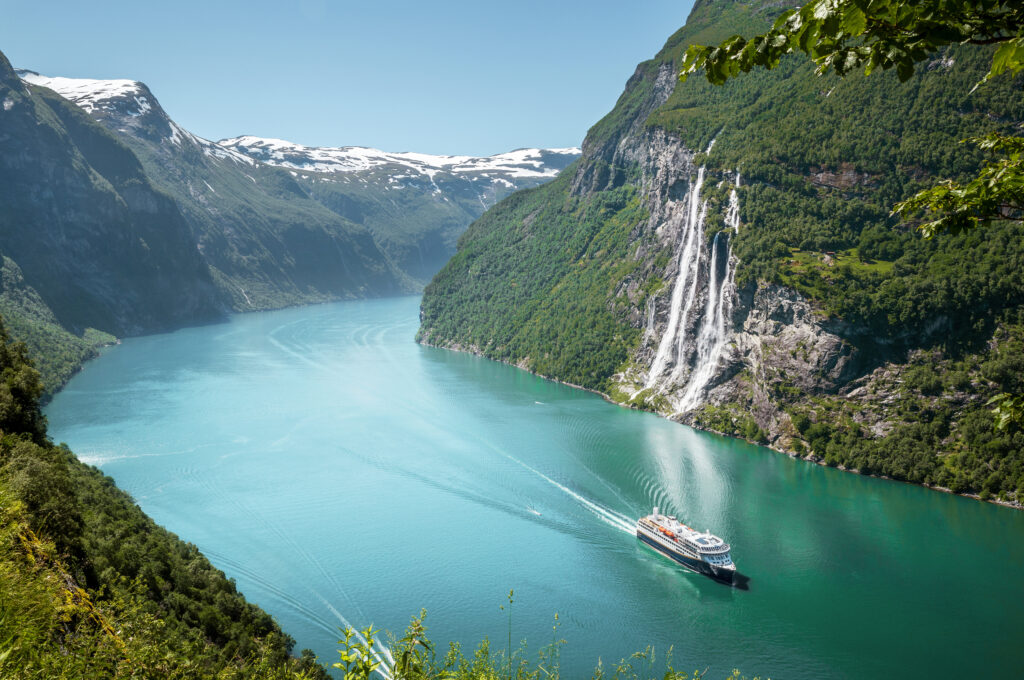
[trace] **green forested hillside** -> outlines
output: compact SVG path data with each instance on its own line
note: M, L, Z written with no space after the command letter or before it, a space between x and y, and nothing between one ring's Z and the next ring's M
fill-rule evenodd
M572 196L567 191L571 173L563 173L557 180L541 187L516 193L480 219L460 239L458 252L424 292L423 310L424 325L417 339L428 343L455 337L460 345L499 359L525 363L531 370L586 387L600 387L611 370L624 361L637 338L637 330L622 326L607 304L608 282L625 278L636 264L628 258L629 233L645 215L633 186L605 192L592 201ZM599 260L602 266L588 266Z
M984 154L961 139L990 132L1011 132L1024 117L1023 79L1000 78L972 91L991 63L992 48L956 47L936 54L908 82L900 83L895 73L817 77L810 61L797 55L785 60L777 71L752 73L718 88L697 77L677 86L668 101L651 116L647 124L672 132L693 148L704 148L713 136L717 141L708 161L710 168L741 171L744 183L741 206L744 228L735 241L741 281L766 280L785 284L822 303L824 309L873 336L908 339L915 346L932 340L957 341L992 331L998 310L1024 303L1024 243L1019 226L1004 224L987 233L927 240L889 215L894 204L941 178L962 179L977 171ZM690 42L723 39L732 26L760 29L779 12L777 6L758 7L758 3L705 2L698 5L686 28L671 39L661 57L678 66L681 53ZM830 251L840 255L837 267L807 266L806 254ZM721 28L697 30L706 22Z
M3 256L0 268L0 314L12 336L25 343L29 354L40 373L47 393L51 393L58 387L64 384L84 361L95 356L98 347L116 341L113 336L91 328L85 329L81 336L76 336L61 326L52 311L33 288L26 283L20 269L12 259Z
M707 167L708 239L721 229L729 191L739 171L740 230L729 241L737 260L738 312L732 323L742 324L756 292L791 287L813 303L822 329L839 334L856 358L840 384L809 389L821 376L791 374L768 365L751 374L740 366L723 378L734 385L730 399L691 414L689 422L867 472L1012 499L1024 491L1021 432L997 432L986 399L1021 382L1019 368L1007 368L1002 358L1012 354L1024 299L1024 231L1019 224L1002 223L984 232L926 239L890 215L893 204L940 178L961 179L977 171L984 155L959 140L988 132L1011 132L1024 122L1024 78L1000 77L972 90L991 64L990 47L956 47L936 54L905 84L892 73L846 77L816 77L813 65L798 57L786 58L776 70L751 73L715 88L701 78L676 81L682 55L689 43L715 44L730 35L764 30L781 10L776 2L703 0L653 60L640 64L614 109L588 132L581 161L545 190L514 195L480 218L460 241L458 253L425 291L419 339L434 344L468 349L611 394L615 399L673 414L655 394L619 394L616 376L652 359L641 351L649 299L669 296L675 245L657 237L641 206L654 195L679 201L687 187L651 187L652 170L636 161L660 143L701 151L692 160ZM533 245L538 236L553 244L587 244L549 254ZM604 210L604 206L633 197L637 210Z

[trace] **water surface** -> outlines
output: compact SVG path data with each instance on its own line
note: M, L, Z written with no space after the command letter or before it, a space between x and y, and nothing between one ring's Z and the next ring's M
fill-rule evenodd
M456 640L471 647L488 635L503 650L507 634L505 595L514 587L513 636L535 650L551 641L554 614L559 613L565 677L588 677L599 656L606 665L652 644L660 656L671 646L679 669L711 669L710 678L723 677L734 667L775 678L844 678L1017 676L1024 661L1024 513L905 485L814 466L742 442L691 430L651 415L617 408L592 394L543 380L503 364L414 344L418 297L335 304L237 316L224 324L129 340L88 365L47 407L51 435L115 478L155 520L201 548L251 599L273 614L299 644L334 662L338 625L374 626L398 632L424 607L434 641ZM726 538L750 589L732 589L690 573L637 542L628 523L655 504Z

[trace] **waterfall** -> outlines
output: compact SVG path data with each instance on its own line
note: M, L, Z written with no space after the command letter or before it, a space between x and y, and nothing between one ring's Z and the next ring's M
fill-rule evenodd
M731 300L733 291L734 268L732 264L731 250L728 246L728 235L723 239L724 232L718 232L714 239L711 257L711 269L708 287L708 293L704 316L696 345L696 366L687 383L685 392L679 406L679 411L688 411L699 405L704 389L714 374L726 344L727 336L726 321L732 310ZM721 244L722 240L727 241L723 252Z
M651 388L664 371L671 350L677 346L677 336L685 336L685 317L681 328L680 318L683 314L683 291L690 287L690 293L687 297L687 308L692 307L694 289L697 283L700 244L703 228L704 207L701 200L701 191L706 169L702 166L698 170L696 181L690 183L686 201L686 208L682 215L683 219L681 238L683 245L679 252L677 277L671 294L668 326L661 340L649 373L645 387Z
M645 331L645 340L653 336L655 329L655 320L657 296L653 294L647 301L647 319Z
M676 361L670 377L670 382L676 382L681 378L683 370L687 368L686 357L686 344L687 340L686 331L689 325L694 304L696 300L700 281L699 277L701 261L702 247L704 240L704 228L707 211L707 205L705 201L701 206L700 212L695 221L698 247L692 261L690 284L685 305L683 309L679 329L676 340Z
M741 177L737 169L734 185L730 192L729 199L729 204L725 220L727 225L732 228L735 234L739 232L739 201L737 189L740 185Z
M740 185L740 174L737 170L724 216L727 229L716 234L711 245L709 257L704 235L708 205L700 196L705 177L705 168L700 167L688 191L684 211L677 219L682 219L677 272L670 300L669 317L645 383L645 388L660 387L659 391L670 396L683 394L672 399L677 412L689 411L700 405L707 387L714 376L727 346L735 285L735 268L731 250L731 234L738 233L740 224L740 207L737 189ZM654 304L652 299L648 307L647 337L653 337L651 313ZM665 373L670 365L671 372L666 378Z

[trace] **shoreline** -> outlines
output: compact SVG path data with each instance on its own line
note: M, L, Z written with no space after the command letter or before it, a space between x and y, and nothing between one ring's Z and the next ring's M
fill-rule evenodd
M601 396L608 403L630 410L650 413L678 425L732 439L738 439L756 446L762 447L794 459L861 476L921 487L926 489L1020 511L1024 509L1024 504L1017 502L1003 501L997 498L981 499L978 493L957 493L946 487L897 479L886 475L877 475L869 473L863 473L857 469L829 465L821 458L812 454L802 456L768 444L763 444L712 429L682 422L659 412L640 408L629 404L616 401L607 394L598 390L581 386L534 372L522 365L525 360L521 360L519 364L486 356L477 348L465 348L461 346L442 346L419 340L414 341L423 346L468 354L516 368L539 378Z

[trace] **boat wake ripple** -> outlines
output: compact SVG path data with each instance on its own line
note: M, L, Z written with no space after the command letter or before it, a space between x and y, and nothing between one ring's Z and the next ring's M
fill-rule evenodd
M598 503L585 497L562 484L510 454L495 448L497 452L534 474L565 493L582 505L607 525L631 535L636 534L635 521L626 515Z

